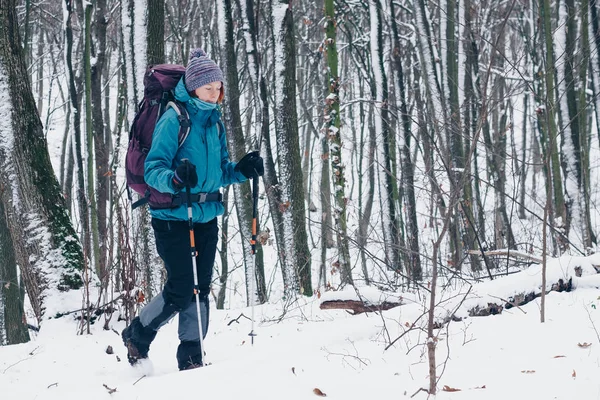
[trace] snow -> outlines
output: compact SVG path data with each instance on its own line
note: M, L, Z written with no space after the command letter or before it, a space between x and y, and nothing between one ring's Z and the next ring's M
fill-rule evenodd
M600 264L600 256L549 258L547 265L547 284L572 279L574 291L547 294L545 323L540 323L540 299L489 317L468 317L469 310L522 293L541 293L541 265L535 264L523 271L478 284L452 282L451 286L440 285L435 316L440 323L452 315L462 318L436 330L437 338L426 338L427 281L420 292L384 292L374 287L324 292L309 298L279 301L282 284L275 246L264 246L269 284L271 303L246 309L242 268L233 271L228 282L227 310L216 310L212 302L211 323L205 345L209 367L179 373L174 355L177 347L177 317L162 329L151 349L149 361L135 368L128 365L119 333L126 325L115 314L104 331L104 316L92 326L92 335L81 335L77 312L58 319L44 320L39 334L32 331L31 343L0 347L0 399L164 399L188 397L228 399L314 399L320 390L332 399L427 399L428 395L419 389L428 386L427 342L437 343L438 399L600 399L600 384L597 378L600 362L600 310L600 276L593 267ZM140 51L126 53L128 69L135 63L137 80L143 76L145 0L135 0L135 15L123 9L127 46ZM424 76L430 76L433 115L443 115L441 91L434 85L442 67L431 61L440 58L428 50L424 15L416 8L416 34L410 40L424 43L420 59ZM399 301L402 306L380 313L352 315L343 310L319 310L319 304L328 300L360 300L370 304ZM46 318L82 306L84 291L54 292L44 300ZM283 52L280 28L289 4L274 3L271 17L276 28L275 71L279 80L283 69ZM372 281L386 274L376 268L382 249L374 244L380 240L379 209L372 216L370 244ZM10 119L0 120L0 151L12 148ZM534 248L538 248L540 231L525 219L519 227ZM229 256L238 266L245 252L238 235L228 245ZM378 27L374 17L364 39L371 38L372 65L379 57L375 39ZM29 240L47 238L46 230L35 230L36 215L29 214ZM128 82L130 100L141 93L141 83ZM61 262L48 252L42 272ZM0 100L7 91L4 72L0 64ZM426 224L419 234L428 239L436 232ZM0 115L10 115L9 102L0 101ZM276 84L275 99L284 100L283 84ZM384 71L375 67L376 82L381 86ZM429 215L423 193L419 199L422 213ZM349 98L343 106L373 99ZM375 2L370 1L369 15L376 16ZM92 281L91 302L99 299ZM494 72L511 79L510 69ZM54 290L57 276L49 275L50 287ZM253 329L257 335L252 346L248 334ZM287 233L291 237L291 221L286 219ZM379 89L375 108L379 107L382 95ZM380 118L376 118L377 132L382 132ZM120 150L123 155L127 141L122 140ZM320 262L314 250L313 267ZM356 225L357 219L349 218L349 226ZM62 136L60 122L54 132ZM131 121L135 101L129 109ZM225 24L219 24L221 38ZM109 345L115 354L106 354ZM284 165L279 174L286 176ZM221 6L218 19L223 19ZM337 276L327 278L334 283ZM254 326L249 317L255 315Z
M423 312L428 300L405 293L382 293L373 288L362 288L359 295L368 302L402 299L402 305L384 312L352 315L342 310L319 310L321 301L337 299L347 300L358 299L354 290L324 293L322 297L302 298L290 303L273 303L255 307L257 335L252 346L249 339L251 308L216 310L212 304L210 329L205 342L207 367L189 371L178 372L175 354L178 343L176 318L162 328L151 348L150 359L135 367L129 366L119 333L126 325L114 316L108 324L110 330L102 330L104 318L92 326L92 335L80 335L77 321L71 316L47 321L29 343L0 347L0 384L4 399L159 399L188 397L192 392L203 398L234 399L314 399L317 389L333 399L410 399L427 399L427 393L418 389L427 386L428 370ZM545 323L539 323L539 299L521 307L504 310L501 315L468 318L447 324L437 331L438 399L600 399L600 382L596 379L600 362L600 300L598 288L600 280L593 267L600 262L600 256L555 258L548 261L548 281L570 275L576 266L582 267L582 277L574 277L575 291L547 294ZM482 293L507 297L513 293L540 288L539 265L535 264L522 272L472 286L468 302L487 301ZM453 309L452 299L468 287L460 287L444 295L443 309ZM115 354L106 354L111 345Z
M8 101L10 92L8 85L8 76L5 65L0 62L0 113L3 117L0 120L0 168L6 176L11 189L13 205L18 213L20 209L21 205L18 195L18 178L13 159L14 155L14 134L12 126L12 114L13 110L11 102Z

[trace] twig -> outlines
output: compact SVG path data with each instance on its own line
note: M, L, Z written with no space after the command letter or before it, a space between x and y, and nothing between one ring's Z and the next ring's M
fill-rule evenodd
M56 383L53 383L47 386L48 389L53 386L57 386L56 387L58 386L58 382L54 382Z
M227 325L228 326L229 326L234 322L239 323L239 319L243 317L249 320L251 320L250 318L246 316L242 313L236 318L231 320Z
M117 389L115 388L111 388L106 385L107 384L103 384L103 386L107 389L109 394L111 394L117 391Z
M585 309L588 315L588 317L596 334L598 341L599 343L600 341L600 335L594 322L588 309L586 307Z
M429 394L429 391L427 389L423 388L420 388L410 397L413 398L420 392L423 391Z
M2 373L5 374L7 370L18 364L31 358L34 356L34 352L40 347L38 346L29 353L29 355L32 357L28 357L24 359L22 359L13 364L8 366Z
M110 301L109 301L102 305L97 307L94 307L91 303L87 310L94 310L92 309L100 310L107 306L120 300L124 297L123 296L122 294L115 298ZM85 309L83 306L82 308L75 310L69 311L64 313L60 313L60 317L64 316L79 312L83 312Z
M145 377L147 376L145 374L143 375L137 380L133 383L133 385L137 384L139 381Z

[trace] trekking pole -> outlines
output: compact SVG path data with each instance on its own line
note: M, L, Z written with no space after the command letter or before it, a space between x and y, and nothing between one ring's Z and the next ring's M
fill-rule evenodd
M196 307L199 331L199 340L201 356L201 366L205 366L204 359L203 332L202 325L199 294L199 286L197 268L196 260L197 252L195 245L194 229L193 224L192 202L191 197L191 189L189 184L186 185L187 199L187 204L190 239L190 252L192 260L194 283L194 292L196 303ZM190 163L188 159L182 159L182 161L186 166L186 168L190 168ZM188 177L189 175L189 169L188 171Z
M255 174L252 179L253 183L253 206L251 246L251 252L253 260L253 264L251 282L250 289L251 287L251 321L252 327L249 336L251 336L251 345L253 345L256 334L254 332L254 323L255 315L254 311L255 301L255 291L256 269L256 250L257 228L257 216L258 194L258 174Z

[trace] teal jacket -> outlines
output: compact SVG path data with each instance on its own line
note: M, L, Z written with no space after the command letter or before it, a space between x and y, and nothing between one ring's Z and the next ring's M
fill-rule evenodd
M192 193L213 193L232 183L244 182L246 178L239 172L234 171L236 163L230 161L227 148L226 137L221 120L221 114L217 105L202 101L188 94L182 79L175 88L175 98L185 104L190 117L191 127L189 135L182 145L178 147L179 122L175 110L169 108L159 120L154 130L152 145L145 162L145 180L148 185L163 193L178 194L173 185L174 171L184 158L196 166L198 177L198 184L190 189ZM193 222L208 222L225 211L221 202L207 202L201 204L193 203ZM166 220L188 220L187 203L175 208L167 209L151 209L151 215L156 218ZM181 194L185 200L185 188Z

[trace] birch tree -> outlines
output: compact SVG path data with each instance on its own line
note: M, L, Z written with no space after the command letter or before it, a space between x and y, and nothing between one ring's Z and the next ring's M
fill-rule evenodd
M346 184L345 169L342 158L342 142L340 130L340 78L338 74L338 58L336 38L336 21L334 0L325 0L326 34L325 45L328 68L328 88L329 94L326 99L325 114L325 131L330 143L330 154L324 158L331 161L332 179L334 187L334 216L337 242L339 267L342 285L353 284L352 273L351 269L347 228L347 217L345 189Z

